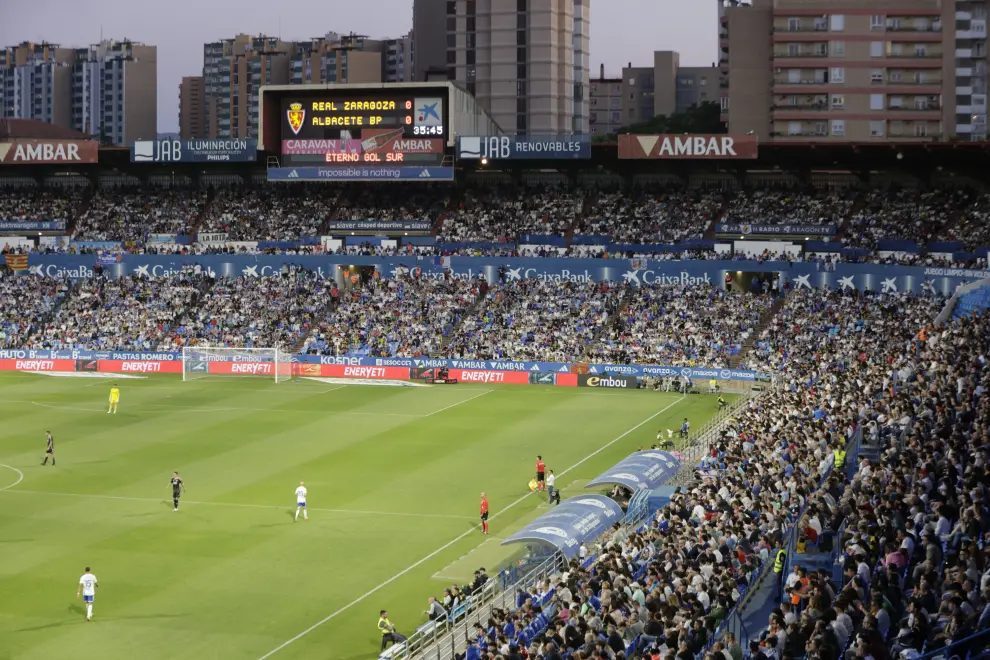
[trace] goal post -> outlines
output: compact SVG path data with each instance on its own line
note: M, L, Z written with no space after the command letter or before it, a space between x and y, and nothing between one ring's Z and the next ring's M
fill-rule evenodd
M236 348L226 347L184 346L182 352L182 380L186 381L218 376L229 377L251 376L255 377L272 378L278 383L291 380L294 371L290 354L276 347L270 348Z

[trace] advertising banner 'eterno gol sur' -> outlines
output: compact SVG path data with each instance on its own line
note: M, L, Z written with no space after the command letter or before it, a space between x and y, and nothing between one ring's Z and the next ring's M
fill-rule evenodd
M714 134L696 135L651 135L619 134L618 139L618 158L623 159L755 159L758 155L758 138L753 135L718 135Z

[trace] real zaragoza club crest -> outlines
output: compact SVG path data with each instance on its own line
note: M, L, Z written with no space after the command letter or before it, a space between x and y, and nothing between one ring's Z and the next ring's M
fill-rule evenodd
M306 113L301 103L291 103L287 112L287 118L291 129L295 135L298 135L302 129Z

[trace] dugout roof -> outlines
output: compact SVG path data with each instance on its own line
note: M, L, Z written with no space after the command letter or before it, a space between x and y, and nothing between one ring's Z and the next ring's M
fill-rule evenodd
M679 459L669 452L657 450L648 450L634 453L622 461L610 468L587 484L586 488L617 485L623 486L634 493L642 489L651 489L663 484L676 474L680 465Z
M604 534L613 524L622 522L624 515L622 509L615 501L603 495L583 495L566 500L502 542L502 545L517 543L552 546L558 549L568 558L576 557L581 544L595 539Z

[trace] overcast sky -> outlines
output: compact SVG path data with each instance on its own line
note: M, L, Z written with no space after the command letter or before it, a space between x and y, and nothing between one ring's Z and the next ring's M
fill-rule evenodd
M160 133L178 130L178 86L182 76L201 75L203 44L240 33L278 35L287 40L306 39L333 31L341 33L355 32L375 38L401 36L411 29L412 0L171 0L161 1L139 0L0 0L0 45L9 46L25 41L47 41L73 47L86 46L103 38L128 39L158 46L158 125ZM717 0L593 0L591 11L591 75L597 77L600 64L604 62L607 76L616 76L629 61L635 66L651 64L653 50L678 50L683 66L705 66L717 59Z

